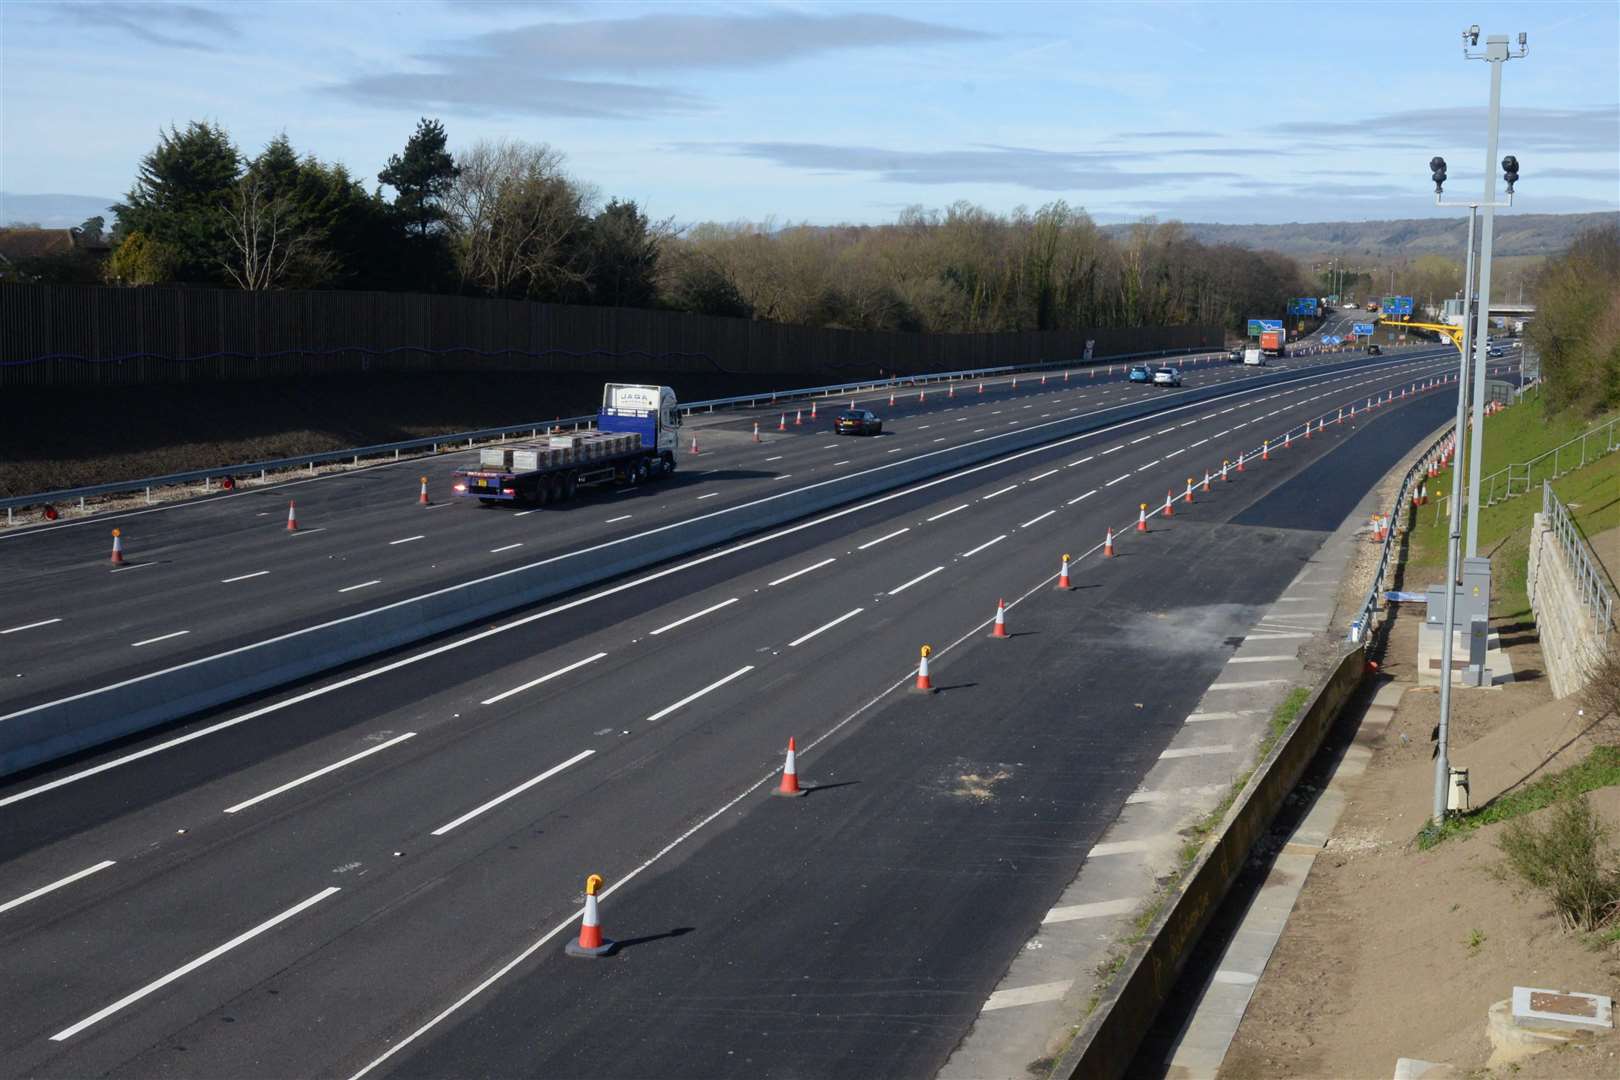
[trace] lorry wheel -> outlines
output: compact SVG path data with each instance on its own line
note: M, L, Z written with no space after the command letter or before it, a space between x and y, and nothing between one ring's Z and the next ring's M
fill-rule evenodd
M568 473L563 479L562 485L561 498L566 501L574 498L577 488L577 475L573 473Z
M660 455L664 475L672 474L676 469L676 462L672 453L665 452Z

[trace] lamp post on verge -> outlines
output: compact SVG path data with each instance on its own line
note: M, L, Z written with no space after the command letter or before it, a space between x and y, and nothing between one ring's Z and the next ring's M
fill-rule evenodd
M1468 254L1464 280L1463 343L1460 356L1456 435L1462 439L1466 430L1470 358L1475 361L1472 384L1474 402L1472 436L1468 439L1469 495L1467 510L1468 558L1477 558L1478 502L1483 430L1483 400L1488 344L1491 260L1495 207L1512 205L1513 185L1518 177L1518 161L1510 155L1502 161L1509 196L1505 203L1495 202L1494 160L1497 152L1500 111L1501 65L1514 56L1505 35L1488 36L1484 53L1470 56L1469 49L1478 45L1480 29L1476 24L1463 32L1465 58L1485 60L1492 64L1484 192L1479 203L1443 203L1441 195L1447 167L1443 158L1434 157L1430 164L1437 205L1467 205L1470 209ZM1461 486L1464 462L1459 452L1453 472L1448 543L1446 595L1442 643L1440 695L1432 821L1442 823L1447 809L1450 779L1448 746L1454 633L1462 542ZM1484 209L1477 292L1473 282L1475 220L1479 209ZM1483 583L1482 607L1488 612L1489 578L1487 569ZM1519 58L1527 54L1526 33L1518 34Z

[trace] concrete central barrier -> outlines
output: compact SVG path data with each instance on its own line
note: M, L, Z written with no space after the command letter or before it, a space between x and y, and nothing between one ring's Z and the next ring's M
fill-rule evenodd
M1410 355L1367 365L1364 357L1303 372L1282 370L1236 383L1199 387L987 437L962 446L934 451L732 507L621 540L595 545L503 572L452 585L365 612L319 624L169 668L0 716L0 775L5 775L518 609L632 572L860 500L1023 450L1170 409L1357 368L1388 367L1423 357Z

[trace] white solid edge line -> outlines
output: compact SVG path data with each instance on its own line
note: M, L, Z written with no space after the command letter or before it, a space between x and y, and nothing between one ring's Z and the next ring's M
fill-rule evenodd
M989 541L963 553L961 557L966 558L978 553L995 544L1005 539L1007 534L1002 534Z
M315 904L340 891L339 887L328 887L279 914L187 963L52 1036L50 1040L61 1042L156 991L302 912Z
M425 538L425 533L396 540L389 542L389 546L393 546L411 542Z
M114 860L105 860L99 863L79 871L6 902L0 905L0 913L3 913L82 879L116 864Z
M261 570L224 579L220 579L220 583L231 583L267 575L271 572L268 570Z
M769 582L767 588L779 585L832 563L836 561L836 557L830 557L821 561Z
M910 531L910 527L905 527L858 546L858 550L864 550Z
M864 607L857 607L788 643L788 647L796 647L824 632L856 616L864 611Z
M585 759L594 755L595 750L587 749L531 778L515 787L469 811L448 823L432 831L431 835L436 837L444 835L470 820L490 810Z
M754 664L745 666L697 691L662 709L647 717L646 722L650 723L658 720L711 692L754 670Z
M915 585L944 570L945 566L938 566L912 579L889 591L886 595L891 596L897 595Z
M702 617L708 614L726 607L739 601L735 596L709 607L676 620L651 631L649 636L656 636Z
M707 563L895 500L1039 453L1109 433L1138 422L1140 418L1127 419L950 472L734 544L730 546L469 635L199 729L0 799L0 807L7 806L298 704L531 623ZM0 716L2 722L217 659L305 634L501 577L589 553L702 519L698 518L656 527L631 537L612 540L402 600L219 653ZM836 481L822 481L783 495L766 496L742 508L848 479ZM1168 412L1205 407L1210 402L1195 402L1172 407ZM734 512L742 507L730 507L707 516ZM1243 393L1241 385L1230 392Z
M1055 514L1057 511L1054 509L1045 512L1032 519L1023 523L1019 528L1027 528Z
M381 751L415 736L416 732L407 732L333 763L227 808L222 812L232 814L266 800Z
M951 515L964 509L968 508L971 504L961 504L951 509L936 515L927 518L926 522L931 523Z
M190 633L190 629L178 631L132 643L130 647L139 647L185 635Z
M58 617L14 627L0 631L0 635L10 634L57 623L63 621L61 617Z
M607 652L598 652L590 657L571 663L542 676L481 701L481 705L490 705L583 667L605 657Z
M344 593L369 587L380 583L380 579L374 579L369 581L339 589L338 593Z

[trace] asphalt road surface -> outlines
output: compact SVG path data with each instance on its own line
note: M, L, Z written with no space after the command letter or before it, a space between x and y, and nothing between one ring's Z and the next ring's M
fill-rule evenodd
M755 414L696 420L685 431L699 440L699 454L683 451L678 473L663 483L590 495L579 502L532 511L449 500L450 472L476 459L473 453L333 475L78 522L0 533L0 607L5 681L0 686L0 722L8 714L334 619L383 607L434 589L633 536L816 483L1060 417L1091 414L1150 398L1170 403L1179 392L1127 383L1122 369L1113 376L1029 377L966 388L953 398L937 388L923 400L875 401L887 421L883 438L838 438L829 431L832 407L818 412L817 422L751 437ZM1285 369L1311 370L1345 358L1323 355L1258 370L1219 364L1188 370L1188 386L1249 380ZM123 531L127 565L110 566L108 531L115 525ZM440 501L427 508L417 505L418 476L425 473ZM284 529L288 498L298 500L300 530Z
M927 1075L945 1060L1002 972L1249 626L1247 613L1270 601L1380 474L1450 414L1453 387L1421 385L1455 367L1454 352L1350 371L1102 429L935 478L220 711L0 784L0 949L5 957L0 1039L6 1075L257 1076L399 1075L684 1076ZM565 958L586 874L606 875L605 928L624 948L605 962ZM1196 607L1208 646L1194 656L1158 649L1151 625ZM788 737L797 737L809 798L770 799ZM1202 490L1202 474L1265 440L1273 451ZM920 644L934 645L934 696L908 693ZM876 440L802 446L804 456L885 452ZM997 599L1009 601L1010 640L985 639ZM1157 509L1192 476L1200 489L1168 518ZM1062 553L1074 555L1075 591L1051 589ZM1133 530L1142 501L1155 509L1146 534ZM1107 529L1116 530L1117 558L1098 552ZM1011 415L971 409L977 427Z

